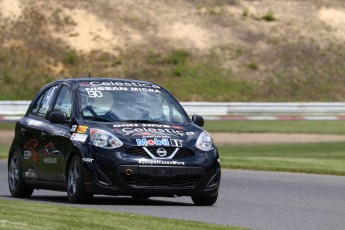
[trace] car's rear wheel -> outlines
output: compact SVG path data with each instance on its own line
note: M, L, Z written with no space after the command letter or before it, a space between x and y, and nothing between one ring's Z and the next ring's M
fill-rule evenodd
M33 188L29 187L25 182L23 178L21 169L20 164L20 160L19 155L17 152L13 152L15 153L11 154L9 163L8 168L8 180L9 188L10 192L13 197L19 197L24 198L29 197L31 196L33 192Z
M202 206L210 206L216 203L218 196L218 191L217 194L213 195L205 196L196 195L191 197L195 205Z
M83 172L81 166L81 162L80 157L76 155L71 160L68 167L67 176L67 195L69 199L72 203L86 203L90 202L93 196L93 194L87 192L85 188Z

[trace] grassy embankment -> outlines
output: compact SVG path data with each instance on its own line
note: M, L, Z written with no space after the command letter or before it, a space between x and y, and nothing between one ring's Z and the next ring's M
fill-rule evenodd
M14 130L15 126L15 122L0 122L0 131L6 130L4 131L13 130ZM10 146L1 146L0 144L0 159L6 159L8 155L8 151Z
M201 51L192 47L189 49L178 44L169 45L169 40L157 38L148 41L147 45L117 47L115 54L107 53L97 49L89 53L81 52L52 35L51 27L58 31L69 31L79 24L70 16L66 15L60 6L50 7L42 11L42 5L29 4L22 8L22 16L13 23L8 20L2 20L0 24L3 31L0 35L0 84L2 88L0 100L17 100L30 99L46 83L56 79L87 76L89 72L96 77L115 77L148 80L160 83L175 94L179 100L190 101L343 101L345 97L343 80L345 49L341 41L333 39L339 29L333 30L327 24L323 25L309 23L300 28L293 26L287 18L291 14L290 10L277 11L273 8L265 13L260 10L256 13L248 8L243 8L242 3L235 1L220 3L216 1L197 1L192 5L189 0L187 5L197 12L190 17L199 17L198 23L205 21L208 28L221 25L220 32L230 31L240 39L225 43L220 40L216 44ZM146 14L144 21L139 17L133 21L115 22L108 25L117 28L119 23L125 25L133 23L129 28L139 29L137 23L141 23L139 34L146 32L146 27L163 18L146 19ZM314 11L319 3L309 5L311 12L307 20L319 22L319 18L311 18L319 15ZM233 14L228 8L243 10L243 14ZM296 17L300 18L300 11L293 11ZM339 7L339 3L332 3L329 7ZM100 9L112 7L105 4ZM212 31L202 27L207 34ZM213 34L215 39L221 35ZM120 34L113 34L121 38ZM127 39L126 35L121 39Z
M31 202L0 200L0 228L3 229L59 229L244 229L233 227L202 223L198 222L174 220L165 218L152 217L143 215L139 215L96 210L44 204Z
M281 171L297 172L322 174L345 175L345 143L341 142L333 143L284 144L252 145L224 146L219 147L219 151L221 156L221 163L224 168L234 168L258 170ZM206 130L213 131L247 133L298 133L321 134L345 134L345 121L214 121L212 122L206 122Z
M219 150L221 157L221 163L224 168L235 168L261 170L298 172L324 174L345 175L345 143L341 142L333 143L283 144L255 145L220 146ZM341 121L214 121L206 123L206 129L210 131L232 132L245 133L249 132L254 133L299 133L322 134L345 134L345 122ZM8 146L0 146L0 158L7 158ZM0 129L14 129L13 123L0 123Z
M345 134L345 121L310 121L299 120L295 121L205 121L205 129L211 132L217 132L250 133L297 133L320 134Z
M219 150L221 158L221 163L223 168L244 169L256 170L277 171L297 172L319 174L345 175L345 142L334 142L332 143L319 143L297 144L280 144L256 145L220 146Z

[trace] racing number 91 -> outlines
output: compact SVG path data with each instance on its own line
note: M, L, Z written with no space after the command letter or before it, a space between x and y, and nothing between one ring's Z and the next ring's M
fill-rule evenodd
M103 97L102 93L99 91L88 91L88 93L89 97L93 98L98 97Z

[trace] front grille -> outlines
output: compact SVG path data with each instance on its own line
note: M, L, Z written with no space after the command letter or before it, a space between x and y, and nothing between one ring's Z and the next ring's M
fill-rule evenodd
M131 147L133 148L129 148L126 152L127 155L144 158L148 158L149 159L151 158L143 148L144 147ZM189 149L187 148L179 148L178 152L175 155L172 159L177 159L190 157L195 156L195 153ZM150 151L151 154L158 158L160 158L160 157L157 153L157 149L161 148L163 147L146 147L148 151ZM167 151L166 158L170 157L172 155L176 149L175 147L165 147L163 148Z
M182 187L187 188L185 187L191 188L195 187L199 181L201 177L202 176L194 175L179 175L171 177L158 177L147 175L137 175L127 176L122 174L123 177L127 184L132 185L130 186L147 187L169 187L173 188L173 187L177 188Z
M182 158L192 157L195 156L195 153L189 149L187 148L180 148L178 152L176 154L173 159L177 159Z
M131 156L135 156L143 158L151 158L142 147L133 147L129 149L126 151L126 155L127 154Z

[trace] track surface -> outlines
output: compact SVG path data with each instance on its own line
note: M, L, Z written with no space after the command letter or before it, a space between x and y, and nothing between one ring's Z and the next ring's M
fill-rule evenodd
M199 207L193 206L190 197L170 198L154 198L143 201L138 201L125 197L96 196L91 204L83 205L77 205L69 204L65 193L40 190L36 190L31 198L25 201L51 203L61 205L66 205L78 207L83 207L122 212L135 213L163 217L245 227L257 229L345 229L345 177L312 175L303 174L233 170L223 170L220 195L217 204L211 207ZM0 160L0 199L11 199L7 184L7 168L6 161Z

